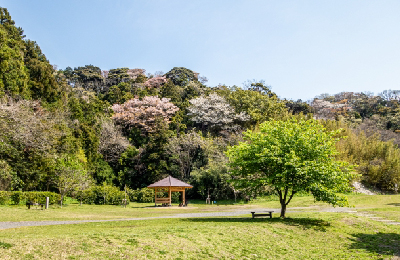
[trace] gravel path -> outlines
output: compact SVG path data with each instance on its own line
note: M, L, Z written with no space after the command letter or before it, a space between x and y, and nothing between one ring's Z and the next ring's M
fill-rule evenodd
M262 211L274 211L275 213L279 213L281 209L261 208L253 209L241 210L226 212L195 213L185 213L168 216L149 217L141 218L127 218L121 219L99 220L86 220L64 221L32 221L10 222L0 222L0 229L8 229L21 227L38 226L56 225L75 224L97 222L103 222L124 221L145 220L154 219L177 218L192 218L215 217L225 217L242 215L246 214L250 214L251 211L261 212ZM354 213L348 208L328 208L326 209L315 210L311 212L343 212ZM294 212L300 212L295 210L298 209L308 209L306 208L292 208L292 210L288 210L287 213ZM305 212L307 211L300 211Z

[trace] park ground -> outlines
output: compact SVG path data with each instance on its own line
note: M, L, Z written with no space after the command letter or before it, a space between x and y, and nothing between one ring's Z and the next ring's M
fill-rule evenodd
M29 210L21 206L0 206L0 222L84 220L108 220L129 218L170 217L185 213L240 212L248 212L247 214L225 217L221 216L207 217L145 219L141 220L85 223L77 224L23 227L0 230L0 259L400 259L400 225L391 225L367 215L371 215L395 222L400 222L400 195L349 195L350 203L355 207L341 213L322 203L315 203L311 196L296 197L289 206L286 219L278 218L279 214L274 212L274 218L261 218L251 219L250 212L263 208L279 209L279 204L275 197L266 197L247 203L234 204L230 201L219 201L213 205L207 205L202 201L194 201L186 208L150 208L154 204L131 203L128 207L100 205L81 205L71 200L62 208L53 206L48 210L33 209Z

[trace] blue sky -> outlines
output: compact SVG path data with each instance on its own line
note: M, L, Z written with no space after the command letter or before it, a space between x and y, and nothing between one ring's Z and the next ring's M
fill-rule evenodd
M165 0L133 1L72 0L66 1L43 0L39 1L19 0L0 0L0 6L8 8L17 25L23 28L28 39L37 41L51 63L61 68L82 66L92 64L106 70L119 67L144 68L147 72L168 71L174 67L187 67L207 77L209 87L221 84L241 86L246 80L264 80L282 98L308 100L321 93L337 93L343 91L370 91L376 94L386 89L400 89L400 1L348 1L340 0L322 1L212 0L190 1Z

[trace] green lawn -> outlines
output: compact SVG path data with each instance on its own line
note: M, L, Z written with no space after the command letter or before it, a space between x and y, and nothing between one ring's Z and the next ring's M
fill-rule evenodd
M250 214L240 217L169 219L111 222L19 228L14 229L0 230L0 259L400 259L400 226L389 225L360 216L347 213L312 212L327 206L320 203L314 204L312 197L296 197L291 206L302 212L288 213L288 218L283 220L276 217L272 219L266 218L251 219ZM230 211L240 209L253 209L259 207L278 208L280 203L270 198L263 198L247 204L240 203L233 206L231 202L218 201L216 205L206 205L202 202L194 202L186 209L176 208L161 209L145 208L153 204L140 204L132 203L125 209L118 206L102 206L70 204L62 208L53 208L49 210L28 210L24 207L16 206L0 206L0 217L1 221L44 220L107 219L157 216L187 212ZM370 212L383 217L388 216L392 219L400 220L400 195L352 195L348 198L361 212ZM300 208L314 206L311 208Z
M176 207L168 208L154 208L154 203L130 203L125 209L120 206L104 205L84 205L80 206L77 202L72 201L61 208L57 206L52 206L47 210L36 209L34 205L30 211L24 206L0 206L0 221L32 221L55 220L95 220L110 219L133 218L173 215L180 213L212 212L217 211L249 210L259 208L280 208L280 205L276 197L265 197L246 203L240 202L233 205L233 201L217 201L217 204L211 205L206 205L204 201L192 201L187 208L180 208ZM390 219L400 220L400 195L378 195L374 196L362 195L348 195L350 204L364 212L373 211L381 216L390 216ZM314 203L314 198L308 195L303 197L295 197L289 205L288 210L303 211L317 211L331 206L320 202Z
M168 219L98 223L22 228L0 231L0 259L390 259L395 256L400 256L400 227L387 225L361 217L343 213L297 213L284 220L278 219L222 218Z
M175 206L173 207L160 207L154 208L154 203L130 203L125 209L120 206L106 205L85 205L73 204L65 205L61 208L57 206L53 206L46 210L41 210L39 206L37 209L33 206L29 211L26 206L0 206L0 221L33 221L56 220L101 220L110 219L133 218L150 217L172 215L183 213L211 212L220 211L228 211L244 209L250 209L259 207L259 204L218 205L192 204L187 207L183 208Z

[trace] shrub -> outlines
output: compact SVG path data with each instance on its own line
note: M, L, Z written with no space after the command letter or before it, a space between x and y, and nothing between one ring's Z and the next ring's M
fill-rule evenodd
M25 194L21 191L15 191L11 192L11 197L10 195L11 200L14 205L19 205L21 201L23 201L25 198Z
M0 205L4 205L8 204L10 200L10 196L9 192L5 191L0 191Z
M130 190L132 189L127 189L127 193L128 191L130 201L132 201L144 203L149 203L154 202L154 191L153 189L145 188L141 188L143 189Z
M25 192L25 200L37 203L44 204L46 203L46 197L49 197L49 204L54 204L59 203L61 199L61 195L53 192Z
M396 189L396 184L400 184L400 151L399 146L391 141L384 142L380 140L380 136L377 134L367 137L365 133L363 132L358 133L350 132L347 139L341 140L338 144L338 150L342 153L338 156L343 160L359 166L355 170L362 175L362 181L368 185L386 192L394 192Z
M111 205L119 205L121 204L123 199L125 199L125 195L124 191L120 191L117 187L109 185L103 185L101 186L94 186L86 190L85 190L80 194L79 195L79 199L82 199L82 202L86 204L93 204L100 205L104 204Z
M12 191L0 191L0 205L4 205L10 203L16 205L22 204L28 201L44 204L46 203L46 197L49 197L49 204L52 204L59 203L61 197L59 194L52 192L32 192Z
M172 192L171 199L172 203L180 203L180 192Z

